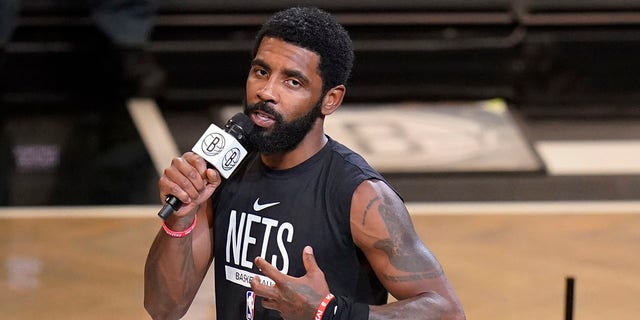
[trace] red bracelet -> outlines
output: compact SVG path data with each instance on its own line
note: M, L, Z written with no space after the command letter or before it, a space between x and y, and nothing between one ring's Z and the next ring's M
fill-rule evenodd
M322 320L324 314L326 309L329 304L335 297L333 294L329 293L324 298L321 302L316 312L314 320Z
M177 238L182 238L186 236L191 233L194 229L196 225L197 219L197 215L194 215L194 219L192 224L186 229L182 231L174 231L169 228L166 224L164 220L162 226L162 227L166 234L167 234L172 237Z

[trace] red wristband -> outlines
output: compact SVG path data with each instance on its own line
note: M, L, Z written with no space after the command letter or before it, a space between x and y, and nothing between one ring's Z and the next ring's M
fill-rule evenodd
M197 219L197 215L194 215L194 219L192 224L186 229L182 231L174 231L169 228L166 224L164 220L162 226L162 227L166 234L167 234L172 237L177 238L182 238L186 236L192 232L196 225Z
M324 298L321 302L316 312L314 320L322 320L324 314L326 309L329 304L335 297L333 294L329 293Z

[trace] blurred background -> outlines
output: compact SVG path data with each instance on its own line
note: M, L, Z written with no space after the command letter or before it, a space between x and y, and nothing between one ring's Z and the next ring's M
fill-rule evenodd
M141 304L141 277L145 254L160 223L154 216L159 206L156 184L159 172L173 155L189 150L210 123L222 124L241 103L255 31L273 12L294 5L314 5L332 12L351 34L357 57L343 108L328 121L328 133L364 155L406 199L424 238L446 267L471 319L561 319L565 310L563 280L569 275L576 276L579 319L601 319L615 308L619 320L640 310L631 298L640 294L639 259L632 256L639 249L640 141L640 0L400 0L389 1L181 0L134 1L0 0L0 107L0 231L0 256L4 261L0 307L16 319L63 318L63 306L75 299L76 319L114 319L113 310L130 312L114 318L145 319ZM212 301L203 298L203 315L191 315L192 319L211 318ZM108 288L98 297L82 294L96 290L96 282ZM82 276L81 267L96 272Z
M216 121L221 107L241 104L249 54L255 31L272 12L295 3L288 1L179 1L161 0L148 5L158 8L148 19L153 26L143 46L150 56L132 58L135 66L155 63L165 74L165 82L140 89L148 79L124 81L121 69L127 68L107 36L95 23L88 4L62 0L49 1L22 0L15 29L2 54L2 186L0 205L141 204L156 200L154 172L151 161L125 107L127 98L137 94L154 97L181 151L188 150L209 122ZM640 32L640 1L531 1L501 0L479 1L406 1L302 1L295 4L318 5L335 13L353 37L357 58L345 104L370 105L456 101L471 102L499 98L507 103L527 141L636 139L640 77ZM461 176L430 179L426 184L438 183L436 193L416 195L418 201L425 196L430 200L485 200L606 199L633 199L638 181L633 177L551 177L538 170L536 175ZM408 197L413 200L412 184L424 182L418 173L389 176ZM565 190L549 192L548 186L562 185ZM141 66L130 73L154 73ZM130 192L117 192L130 186Z

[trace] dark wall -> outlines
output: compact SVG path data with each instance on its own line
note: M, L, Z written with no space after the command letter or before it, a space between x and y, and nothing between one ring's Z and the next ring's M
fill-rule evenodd
M294 4L317 5L334 12L352 35L357 57L355 69L349 84L349 102L368 102L413 100L505 98L526 114L602 114L624 115L633 114L640 99L640 61L636 58L640 50L640 0L562 1L491 0L423 1L253 1L161 0L150 48L170 77L170 85L164 97L167 108L237 103L242 96L249 51L256 30L272 11ZM110 94L109 60L99 55L104 51L102 39L78 1L24 0L23 18L7 51L7 61L1 75L4 82L4 101L14 103L36 100L40 103L63 103L78 97Z

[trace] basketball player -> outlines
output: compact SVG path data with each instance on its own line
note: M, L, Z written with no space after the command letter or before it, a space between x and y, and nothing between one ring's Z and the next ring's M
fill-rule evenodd
M327 13L315 8L296 7L276 13L259 31L247 80L245 110L257 127L250 139L257 150L231 178L223 182L215 169L208 168L202 158L190 152L174 159L159 180L160 199L172 193L185 204L167 220L153 242L145 267L145 307L154 319L178 319L186 313L210 265L214 261L217 318L224 320L251 319L465 319L463 310L441 266L416 233L402 199L374 169L360 156L323 133L323 123L341 104L346 92L345 85L353 63L353 50L348 33ZM388 293L399 301L387 304Z

